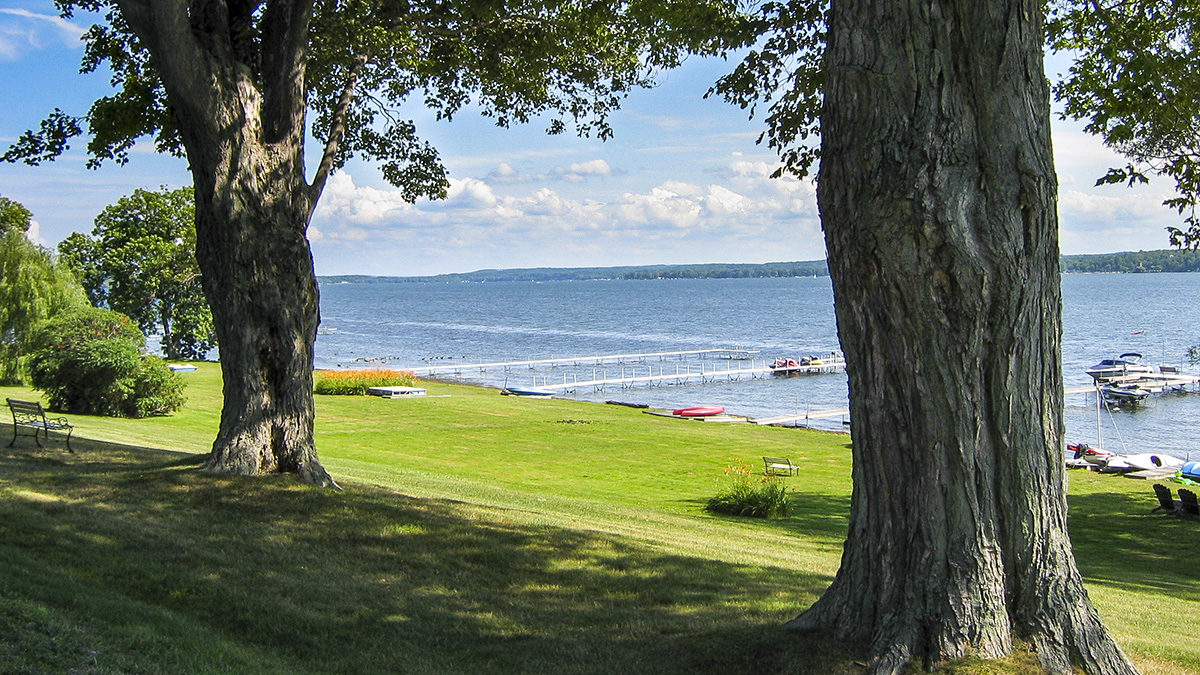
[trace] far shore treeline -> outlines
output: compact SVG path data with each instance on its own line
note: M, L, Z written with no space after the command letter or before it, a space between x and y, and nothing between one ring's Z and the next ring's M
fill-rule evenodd
M543 281L763 278L829 276L826 261L812 261L753 264L708 264L559 268L488 269L465 273L403 277L355 275L320 276L321 283L415 283ZM1165 250L1061 256L1061 271L1065 273L1138 273L1161 272L1200 272L1200 251Z

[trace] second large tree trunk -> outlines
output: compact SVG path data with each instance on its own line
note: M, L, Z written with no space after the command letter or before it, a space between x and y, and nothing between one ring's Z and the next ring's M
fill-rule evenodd
M314 200L304 179L303 146L299 133L288 133L268 142L259 117L241 112L262 110L255 89L242 85L219 114L229 135L216 139L205 139L189 149L196 194L197 256L218 339L223 378L224 402L218 434L204 468L214 472L254 475L277 472L295 473L315 485L336 486L318 460L314 443L313 350L319 319L318 289L306 232ZM290 128L303 131L303 117Z
M1055 178L1050 147L1048 93L1042 65L1041 3L1036 0L833 0L829 34L819 198L834 286L839 335L848 360L854 464L850 530L837 580L817 603L789 625L871 644L873 673L896 673L910 659L932 664L971 654L993 659L1009 653L1014 636L1031 641L1048 672L1067 673L1073 661L1094 675L1135 672L1112 641L1086 596L1067 537L1061 418L1060 305Z
M307 223L307 207L262 185L248 191L237 177L214 194L202 196L198 184L197 249L218 338L224 383L224 402L219 431L205 468L213 471L249 475L276 472L292 472L317 485L334 485L332 480L319 463L313 442L313 346L319 321L317 285L304 227Z
M153 55L192 171L196 200L196 253L218 340L224 384L224 402L218 434L204 467L210 471L251 475L276 472L296 473L317 486L335 484L318 460L314 444L313 349L319 319L317 286L306 231L318 191L306 184L304 166L306 48L313 0L278 0L256 10L254 3L118 0L122 15ZM263 11L259 33L246 30L252 12Z

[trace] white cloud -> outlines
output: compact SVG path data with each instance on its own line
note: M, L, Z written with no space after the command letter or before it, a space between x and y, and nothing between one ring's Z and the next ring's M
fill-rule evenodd
M327 183L317 209L315 216L338 222L355 223L377 223L412 210L412 205L405 200L399 190L385 190L369 187L358 187L348 172L342 171L332 175Z
M664 259L702 261L788 260L821 258L824 252L811 185L792 179L768 179L772 167L730 158L736 166L727 166L722 180L701 184L678 180L664 180L650 188L605 194L590 190L565 193L545 184L524 190L503 180L516 174L510 165L497 167L484 178L453 179L446 200L403 204L394 190L360 187L344 171L331 180L314 221L321 236L313 238L314 252L324 274L360 269L363 260L402 259L426 267L367 271L380 274L412 274L506 266L559 266L656 262ZM614 173L608 162L592 161L565 166L563 172L597 177Z
M45 239L41 235L41 225L35 220L30 220L28 228L25 233L27 240L36 245L41 246L47 246Z
M555 169L553 173L561 179L574 182L578 182L583 180L589 176L607 176L612 174L612 170L608 163L602 159L596 159L585 162L574 163L566 167L559 167Z
M10 8L0 8L0 49L0 60L16 60L29 51L34 51L45 48L48 42L57 42L73 48L82 47L80 37L84 34L84 29L56 15L31 12L27 10Z
M494 206L497 202L496 195L488 184L480 180L472 178L460 179L451 178L446 198L444 202L448 208L477 209L484 209Z
M720 213L739 214L745 214L752 206L752 200L738 193L719 185L710 185L709 194L704 201L709 211Z

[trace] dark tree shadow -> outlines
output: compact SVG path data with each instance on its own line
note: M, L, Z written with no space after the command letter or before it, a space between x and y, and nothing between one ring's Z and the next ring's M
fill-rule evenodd
M854 651L818 637L785 633L778 627L813 602L832 580L826 575L704 558L702 541L695 556L661 551L645 542L596 531L530 524L499 509L486 510L444 500L417 499L357 485L343 493L307 487L288 477L249 479L207 475L194 470L200 456L83 442L77 455L25 448L5 449L0 464L7 485L33 485L48 495L0 498L0 535L14 555L0 557L0 594L81 614L82 622L104 622L109 631L129 630L131 645L144 625L86 613L104 598L121 597L272 656L285 672L398 673L861 673ZM797 493L797 515L770 526L837 539L844 536L847 501ZM143 663L146 672L173 671L169 663Z

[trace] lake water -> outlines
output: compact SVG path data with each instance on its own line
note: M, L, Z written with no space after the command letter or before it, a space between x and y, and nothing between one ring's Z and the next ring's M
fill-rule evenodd
M322 284L322 333L315 344L317 368L389 367L394 368L735 347L758 351L759 360L827 353L838 348L830 278L556 282ZM1067 388L1091 383L1084 368L1124 351L1140 351L1153 364L1182 365L1186 347L1200 342L1200 274L1097 274L1063 276L1064 314L1063 361ZM847 408L847 390L845 374L747 379L736 382L581 391L565 396L587 400L617 400L666 408L718 403L734 414L760 417ZM1104 412L1100 428L1104 447L1121 452L1162 452L1200 460L1200 394L1153 396L1138 409ZM592 379L592 366L462 372L445 379L499 387L505 383L526 386L571 378ZM1067 440L1096 444L1097 426L1094 396L1066 396ZM688 360L652 361L656 367L700 367L696 356ZM812 423L819 428L843 429L840 417ZM729 365L728 359L709 359L704 367ZM614 377L622 366L598 366Z

